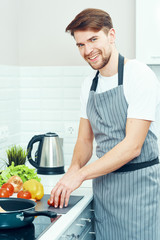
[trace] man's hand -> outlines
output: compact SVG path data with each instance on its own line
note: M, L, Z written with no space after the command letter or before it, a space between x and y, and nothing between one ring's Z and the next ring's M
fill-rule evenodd
M90 159L92 155L93 144L93 140L94 136L92 130L89 120L81 118L80 121L78 135L77 141L74 149L72 161L71 165L68 171L67 172L54 187L51 192L50 200L52 204L54 201L54 206L58 208L58 205L59 195L61 199L59 208L60 207L67 206L69 201L70 194L76 189L80 186L85 179L85 177L83 173L83 168L87 163Z
M81 185L84 180L82 175L80 169L76 170L68 170L68 171L59 181L52 190L51 192L50 201L51 203L54 202L54 207L58 207L58 205L59 195L60 197L60 205L59 207L62 208L63 206L67 207L71 193Z

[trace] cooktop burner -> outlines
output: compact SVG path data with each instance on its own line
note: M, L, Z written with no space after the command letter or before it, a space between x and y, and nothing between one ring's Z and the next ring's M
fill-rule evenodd
M38 217L34 219L33 223L25 227L12 229L6 229L0 230L0 239L5 240L32 240L39 239L40 235L41 235L57 221L57 219L61 217L61 215L58 215L55 219L51 219L47 217L41 216Z

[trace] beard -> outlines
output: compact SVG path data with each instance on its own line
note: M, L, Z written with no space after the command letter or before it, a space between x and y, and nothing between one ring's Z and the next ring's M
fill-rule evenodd
M100 63L92 63L88 61L88 56L85 57L85 59L91 67L95 70L99 70L103 68L107 65L109 61L111 56L111 52L107 55L109 56L105 56L103 57L101 52L102 60L101 59Z

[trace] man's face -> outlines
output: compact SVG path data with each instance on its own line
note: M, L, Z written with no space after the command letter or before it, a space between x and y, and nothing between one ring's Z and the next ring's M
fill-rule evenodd
M86 30L84 31L75 31L74 33L74 37L76 41L76 45L78 46L81 56L88 62L93 69L97 70L101 69L106 66L109 61L111 54L112 50L112 46L111 42L114 40L112 38L110 42L110 30L108 34L108 36L103 30L97 31L99 32L91 30Z

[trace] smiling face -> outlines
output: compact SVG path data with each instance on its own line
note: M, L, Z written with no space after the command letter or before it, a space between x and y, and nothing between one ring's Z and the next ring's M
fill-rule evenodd
M107 35L103 30L97 31L90 30L78 31L78 30L74 32L74 37L76 41L76 45L78 46L81 56L86 60L93 69L98 70L99 70L105 67L108 63L110 59L112 52L114 44L115 37L115 33L114 29L110 29Z

